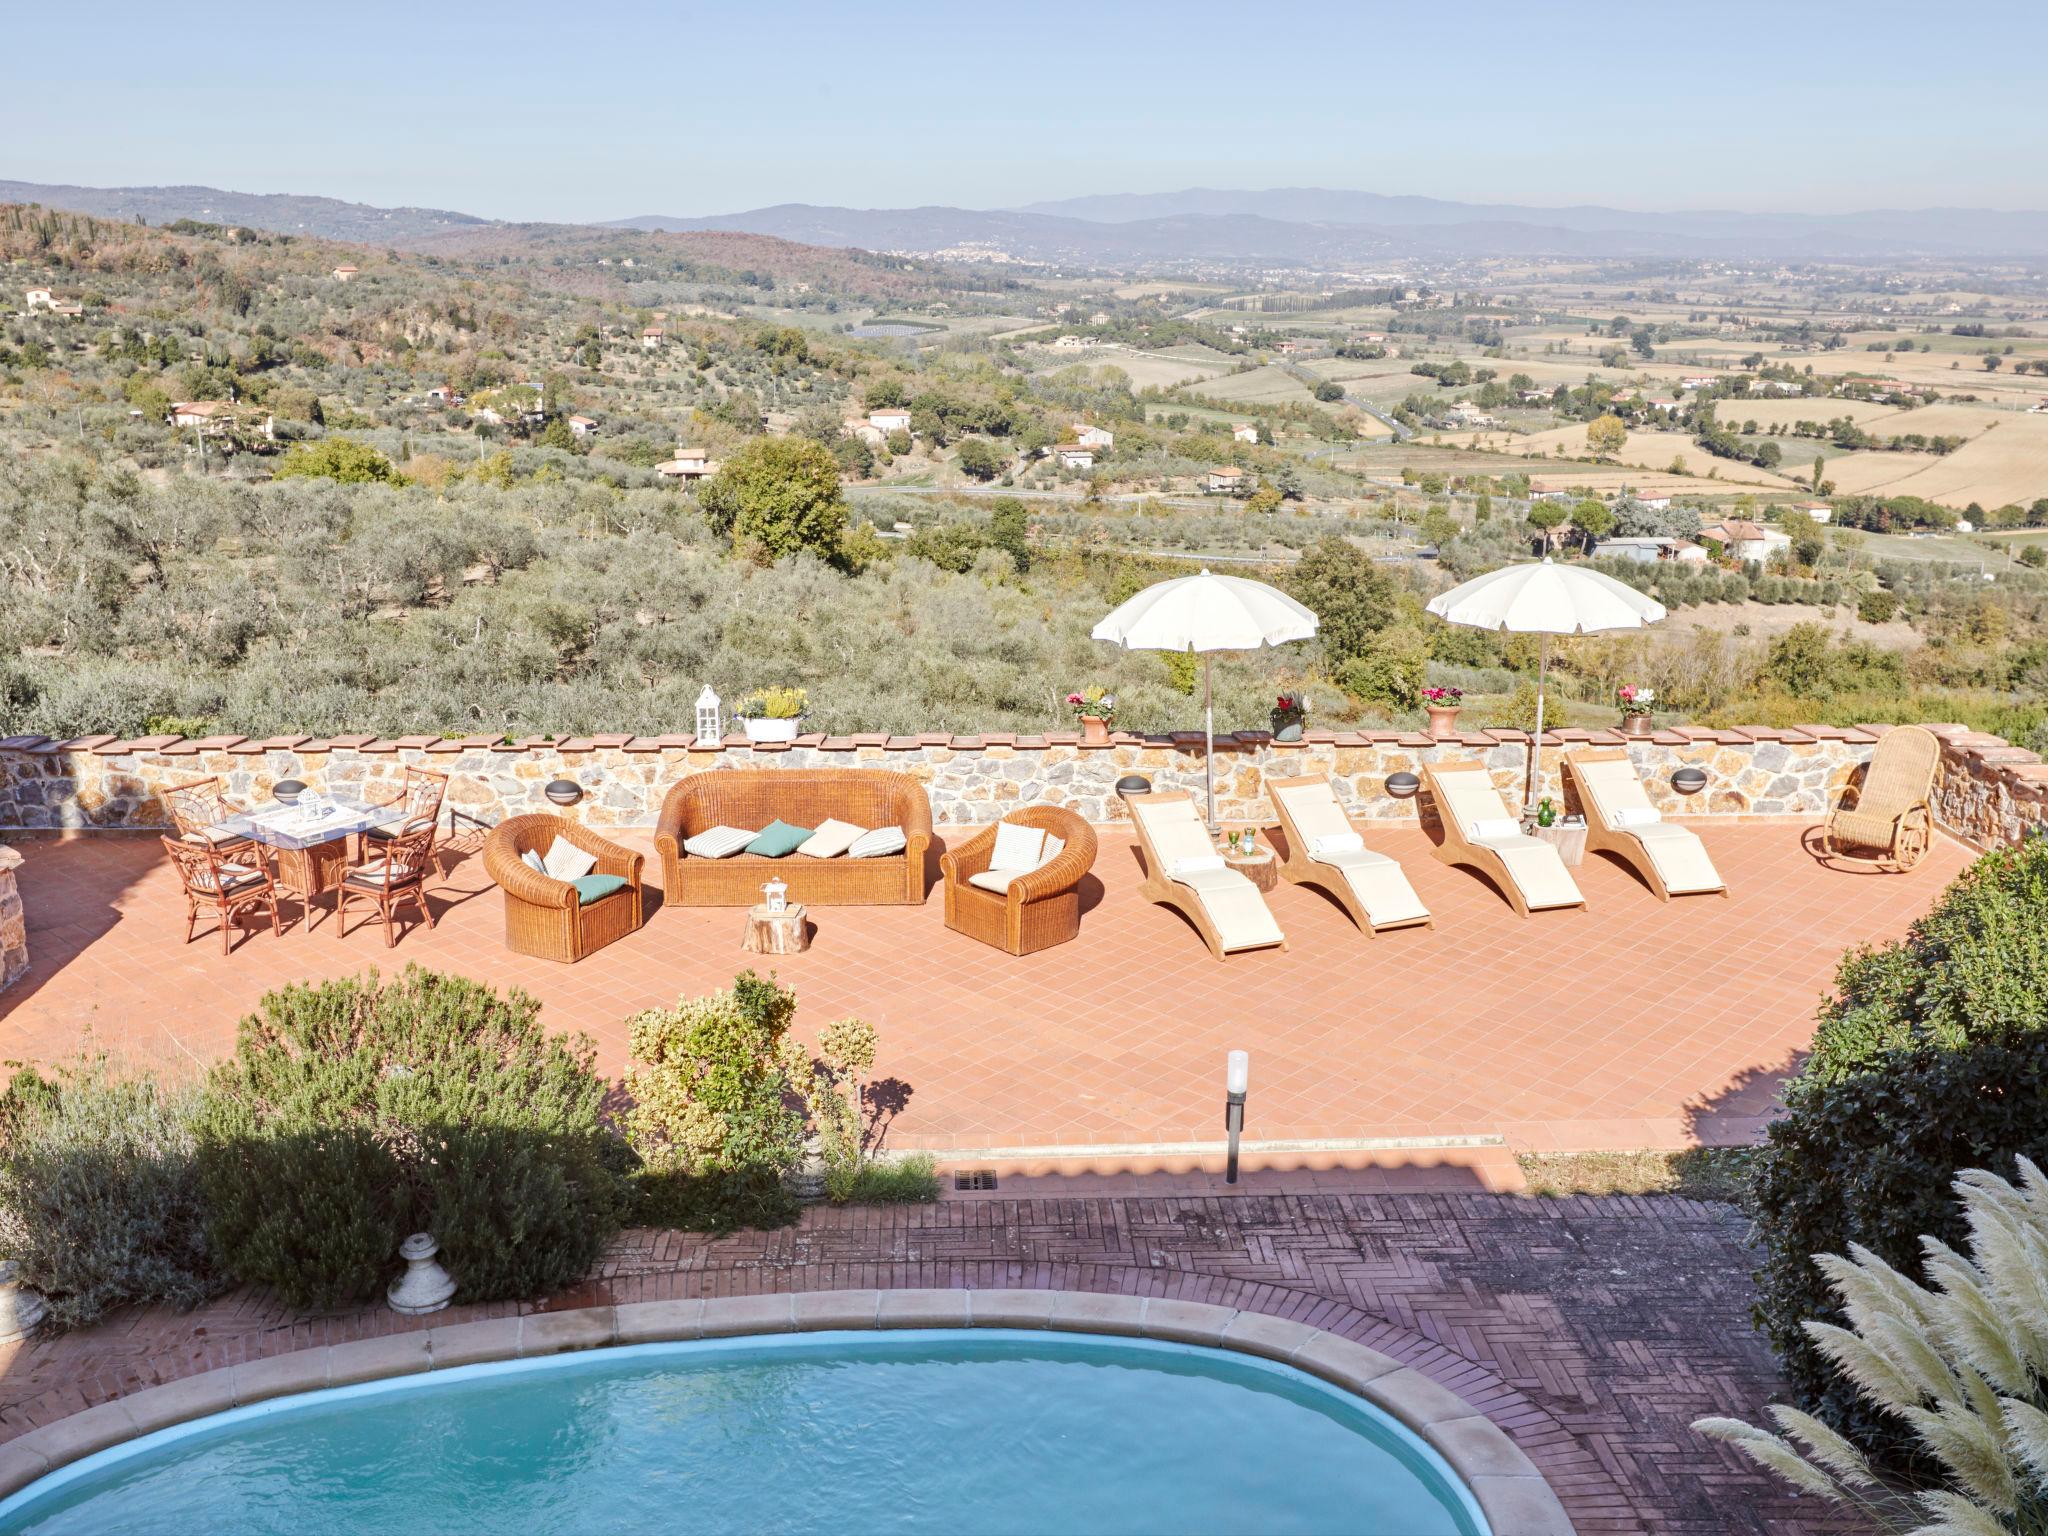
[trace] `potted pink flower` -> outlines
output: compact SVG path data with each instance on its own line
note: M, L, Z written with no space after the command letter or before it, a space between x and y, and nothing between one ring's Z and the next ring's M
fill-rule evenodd
M1650 737L1654 731L1652 714L1655 698L1654 689L1633 685L1624 685L1617 690L1617 702L1622 714L1621 731L1626 735L1633 737Z
M1107 745L1110 741L1110 729L1115 721L1116 703L1114 696L1101 688L1096 687L1067 695L1066 703L1082 727L1081 745Z
M1457 717L1462 706L1463 691L1455 687L1427 687L1422 692L1422 700L1428 715L1428 734L1436 739L1445 739L1455 734Z

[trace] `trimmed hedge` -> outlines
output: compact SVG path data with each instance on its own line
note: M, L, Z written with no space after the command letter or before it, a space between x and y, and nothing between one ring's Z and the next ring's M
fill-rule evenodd
M1873 1414L1813 1348L1800 1325L1808 1318L1843 1321L1812 1256L1862 1244L1905 1272L1922 1278L1920 1236L1928 1233L1960 1246L1959 1212L1950 1187L1957 1171L1977 1167L2012 1177L2016 1153L2048 1161L2048 842L2038 840L1984 856L1958 879L1901 942L1853 951L1839 967L1838 995L1824 1004L1812 1057L1785 1089L1786 1113L1771 1126L1750 1190L1762 1257L1754 1318L1775 1348L1786 1376L1805 1405L1874 1443L1895 1442L1898 1429Z

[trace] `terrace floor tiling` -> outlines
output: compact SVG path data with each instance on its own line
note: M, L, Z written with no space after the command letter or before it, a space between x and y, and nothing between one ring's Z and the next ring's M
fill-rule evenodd
M359 907L344 939L323 904L310 927L292 901L284 934L240 933L229 956L210 933L187 945L177 881L155 838L106 835L19 840L33 969L0 999L0 1058L52 1061L92 1045L156 1064L204 1063L231 1049L236 1021L277 985L418 963L533 992L553 1027L589 1032L609 1073L625 1066L627 1020L637 1011L726 985L742 967L772 968L799 994L798 1034L853 1013L878 1026L882 1073L910 1087L891 1142L961 1158L1003 1149L1009 1172L1192 1168L1220 1137L1222 1056L1235 1047L1252 1053L1248 1136L1257 1142L1488 1140L1537 1151L1747 1142L1770 1114L1777 1084L1810 1039L1815 1005L1847 947L1900 936L1970 857L1944 838L1919 870L1897 877L1821 865L1799 824L1752 822L1701 828L1732 895L1657 902L1627 868L1595 854L1576 872L1589 906L1519 918L1481 877L1437 863L1418 830L1374 830L1367 843L1400 859L1437 924L1368 939L1319 891L1284 885L1268 899L1292 946L1213 961L1185 919L1138 896L1139 866L1129 834L1105 829L1078 941L1020 960L945 929L937 889L923 907L818 908L809 951L770 959L741 952L742 909L661 908L650 847L650 919L642 931L571 967L507 953L499 900L484 874L474 833L452 845L434 901L438 927L410 926L393 949ZM1311 1168L1345 1160L1344 1146L1258 1152L1254 1165Z

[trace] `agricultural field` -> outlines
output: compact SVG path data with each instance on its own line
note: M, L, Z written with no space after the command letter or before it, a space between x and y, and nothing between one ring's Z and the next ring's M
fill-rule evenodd
M1779 426L1788 428L1801 421L1825 422L1847 417L1871 432L1904 430L1897 427L1881 428L1876 424L1906 415L1895 407L1877 402L1822 398L1777 398L1756 400L1731 400L1717 403L1716 414L1723 423L1738 424L1754 421L1763 429ZM1930 430L1916 426L1910 430Z
M1227 365L1204 363L1170 355L1136 352L1111 354L1089 353L1091 360L1105 362L1120 369L1128 376L1133 389L1152 387L1171 389L1184 384L1199 384L1227 372Z
M1205 397L1253 406L1285 404L1316 405L1313 395L1299 380L1276 365L1269 365L1249 372L1213 378L1202 384L1197 391Z
M1617 467L1666 471L1675 459L1683 462L1689 475L1773 488L1791 488L1795 482L1786 477L1737 460L1719 458L1698 447L1692 435L1682 432L1632 431L1620 452L1613 456ZM1498 433L1479 434L1480 445L1525 457L1543 453L1562 458L1586 458L1586 427L1580 423L1526 435Z
M1889 494L1913 495L1959 508L1974 503L1987 508L2028 501L2048 492L2048 414L2015 414L1945 457L1910 456L1923 462L1924 468L1873 488Z

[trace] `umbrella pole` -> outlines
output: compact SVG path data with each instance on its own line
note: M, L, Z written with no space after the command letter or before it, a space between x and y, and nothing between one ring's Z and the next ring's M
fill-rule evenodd
M1213 837L1221 831L1217 817L1213 775L1213 693L1210 654L1203 653L1205 711L1205 787L1207 807L1207 828Z
M1531 740L1525 785L1525 814L1533 817L1537 808L1537 792L1540 785L1540 743L1544 728L1545 689L1547 669L1548 633L1539 636L1539 684L1535 731Z

